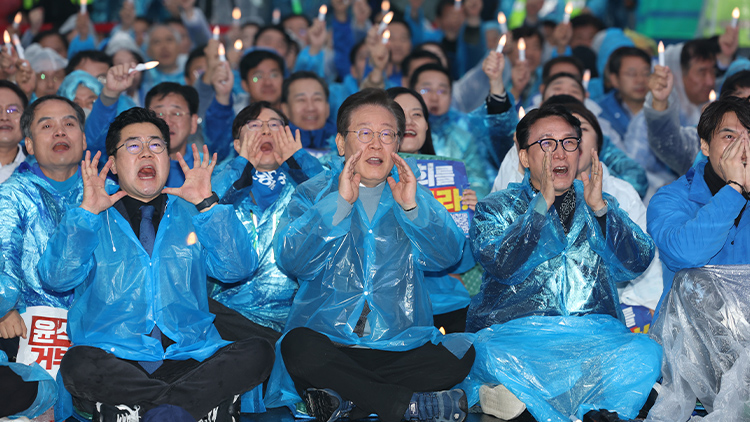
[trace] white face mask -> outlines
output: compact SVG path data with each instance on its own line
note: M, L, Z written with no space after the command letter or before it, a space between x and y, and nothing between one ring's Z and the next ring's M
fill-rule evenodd
M91 115L92 109L88 108L83 108L83 109L85 116L86 120L88 120L90 113Z

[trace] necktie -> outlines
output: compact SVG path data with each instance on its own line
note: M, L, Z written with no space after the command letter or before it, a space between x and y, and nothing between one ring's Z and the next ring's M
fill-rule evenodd
M144 248L151 257L153 251L155 238L155 232L153 222L153 215L155 210L154 206L148 205L140 206L141 218L139 234L139 238ZM138 363L150 374L151 374L162 365L163 361L159 360L160 361L142 361ZM162 337L162 333L156 324L150 335L150 337L157 339L161 343Z

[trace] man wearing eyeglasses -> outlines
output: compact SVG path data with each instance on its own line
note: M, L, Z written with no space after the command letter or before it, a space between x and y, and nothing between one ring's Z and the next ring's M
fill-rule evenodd
M258 267L250 233L242 227L231 206L220 205L210 182L216 156L211 161L204 145L202 160L193 146L194 168L188 168L179 151L176 155L185 174L185 181L179 188L164 188L170 171L170 134L167 124L148 109L133 108L120 114L111 125L106 142L109 159L100 173L97 168L98 154L92 159L88 152L81 168L84 190L81 206L66 211L37 267L44 286L58 292L76 289L76 298L69 314L68 331L73 346L60 363L65 386L85 412L94 414L94 421L136 421L147 412L162 405L182 406L197 421L218 406L219 420L228 420L235 397L253 388L268 376L273 359L272 345L266 340L251 338L231 343L223 341L213 323L214 316L209 313L206 284L207 275L228 283L244 280ZM105 180L109 170L118 175L121 190L107 189Z
M627 419L635 417L660 373L660 348L645 336L632 335L622 322L616 283L634 279L647 269L654 255L653 241L619 207L614 197L602 192L602 168L595 149L591 149L592 169L576 180L580 152L581 124L563 105L551 104L529 112L517 125L520 161L527 170L523 182L491 195L478 203L470 234L474 256L485 270L479 294L472 298L467 317L467 331L478 332L476 373L469 374L471 386L478 389L483 411L504 419L514 419L527 407L536 420L563 419L575 414L580 420L587 409L595 408L618 412ZM638 351L638 368L628 366L629 380L612 381L611 374L624 370L633 349Z
M17 85L8 81L0 80L0 183L6 181L17 167L23 162L26 156L20 144L23 137L20 121L21 116L28 102L27 97Z
M338 113L336 145L345 162L334 161L332 170L317 175L297 188L280 223L274 242L274 251L279 267L300 282L285 328L286 333L276 350L289 375L278 365L268 385L274 385L266 399L267 406L291 404L297 395L305 399L308 411L320 421L333 421L339 418L359 419L374 413L384 422L407 420L460 422L467 416L466 398L462 390L448 390L464 378L474 359L474 350L467 344L453 350L441 344L442 336L432 324L432 312L427 291L423 285L423 271L439 271L456 263L461 257L464 240L460 231L444 208L428 190L419 186L409 164L396 154L405 128L404 112L383 90L365 89L345 99Z

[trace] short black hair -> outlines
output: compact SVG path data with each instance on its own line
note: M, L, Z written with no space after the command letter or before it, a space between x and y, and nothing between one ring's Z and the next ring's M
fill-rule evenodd
M418 59L429 59L433 60L437 64L441 64L440 58L434 53L427 50L413 50L402 60L401 65L402 75L408 75L410 71L411 61Z
M233 121L232 128L232 133L233 139L239 139L241 129L248 121L257 119L263 109L268 109L278 114L281 118L285 126L289 125L289 121L286 115L281 111L275 108L267 101L257 101L252 103L241 110L237 115Z
M351 95L343 102L338 111L337 118L337 133L345 137L351 123L351 119L354 112L358 109L364 106L377 106L385 108L392 113L396 120L398 132L398 143L401 143L405 129L405 115L403 110L398 103L391 99L386 91L378 88L367 88Z
M605 26L601 19L589 13L582 13L570 19L570 23L573 29L587 26L591 26L595 27L597 31L604 30Z
M709 104L703 112L698 123L697 130L699 137L710 145L713 136L720 128L721 123L724 117L727 113L734 112L740 122L746 129L750 129L750 107L748 107L748 100L742 98L731 96L726 96Z
M445 50L441 44L437 42L433 41L428 41L421 43L414 47L411 51L430 51L424 48L427 46L433 46L440 50L446 58L446 62L445 66L450 72L451 68L451 61L447 59L447 56ZM438 63L442 64L442 60Z
M409 88L415 90L416 85L420 75L425 72L430 71L436 71L441 73L445 75L448 79L451 90L453 81L448 70L440 64L432 63L427 63L415 69L411 76L409 83Z
M690 60L695 59L706 61L715 61L718 50L718 43L709 39L693 39L684 43L680 55L680 64L683 72L687 72L690 67Z
M249 82L248 73L259 65L264 61L269 59L275 61L278 65L281 72L283 74L285 70L284 60L276 53L268 50L258 49L260 50L255 50L248 53L243 56L240 62L240 75L243 81Z
M556 95L549 98L545 103L549 105L558 104L565 106L571 113L578 114L592 126L597 137L597 151L600 152L602 148L604 137L603 132L596 116L590 110L586 108L584 104L574 97L562 94L563 95Z
M260 36L265 32L270 31L276 31L280 32L283 36L287 48L291 48L291 44L294 42L291 37L281 25L267 25L259 28L255 35L253 42L253 45L257 45L257 41Z
M296 18L300 18L304 19L307 23L308 26L311 26L312 24L311 20L306 16L302 14L291 14L282 18L280 25L283 27L285 23L289 20Z
M636 57L642 59L650 68L651 62L651 57L644 51L636 47L628 46L623 46L613 51L608 59L607 67L610 74L618 75L624 58L627 57Z
M82 132L83 132L85 125L85 114L82 108L77 104L67 98L57 95L48 95L40 98L31 103L28 107L24 109L20 122L24 138L30 138L33 140L31 132L31 126L32 126L36 109L44 103L48 101L55 100L64 102L71 106L74 110Z
M57 29L51 29L49 30L41 31L35 36L33 38L31 43L37 43L41 44L42 40L50 36L56 37L60 39L64 46L66 51L67 51L69 47L69 43L66 37L59 33Z
M205 50L206 44L204 44L191 50L185 63L183 72L187 75L188 70L193 62L197 59L202 57L206 57Z
M364 39L354 44L349 53L349 60L352 65L356 62L356 57L359 51L362 47L366 46L365 39Z
M169 127L167 123L162 119L158 117L154 111L140 107L133 107L119 114L110 125L106 136L105 145L106 152L108 156L114 156L117 151L117 145L120 141L122 130L129 125L141 123L150 123L155 125L159 130L167 147L167 153L169 153L170 145Z
M441 18L443 14L445 8L449 6L451 7L455 7L456 0L440 0L437 5L435 9L436 16L437 18Z
M288 99L290 86L295 81L308 79L317 81L321 86L325 94L326 101L330 100L329 99L330 93L328 85L320 76L313 72L309 71L299 71L295 72L287 78L284 79L282 86L281 103L288 103Z
M559 104L553 104L549 105L543 104L540 108L529 111L518 123L516 129L516 138L519 144L519 148L524 149L528 148L529 144L530 128L537 122L542 119L550 117L559 117L563 119L573 127L579 140L582 134L580 122L566 107Z
M196 89L190 86L180 84L172 82L163 82L153 87L146 95L144 104L146 108L150 108L151 102L155 99L160 100L170 94L174 94L182 96L188 104L189 111L191 115L195 115L198 111L199 103L199 96Z
M432 140L431 131L429 123L429 111L421 95L412 89L401 87L393 87L386 90L390 98L394 100L399 96L405 94L413 96L420 103L423 113L423 115L427 123L427 128L425 141L419 152L426 155L436 155ZM404 112L406 114L405 109Z
M74 71L79 64L86 59L90 60L95 62L104 63L111 67L113 66L112 57L108 55L102 51L98 50L85 50L77 52L69 61L65 69L66 76L67 75Z
M5 88L10 90L14 92L19 98L24 109L28 106L28 98L24 92L14 83L7 80L0 80L0 89ZM4 112L4 110L0 110L0 113Z
M579 59L573 56L559 56L549 60L544 64L542 72L542 81L548 78L553 67L558 64L563 63L567 63L573 65L578 71L581 76L584 74L585 68L583 62Z
M389 25L398 24L402 24L408 32L409 40L413 40L413 36L411 28L407 22L404 19L400 13L396 13L393 17Z
M586 90L582 83L581 78L569 73L565 72L562 72L551 75L545 79L542 83L545 87L545 92L549 85L553 82L558 79L565 78L569 78L574 80L580 88L585 98ZM542 92L542 96L545 94Z
M743 88L750 88L750 70L742 70L726 78L721 88L720 98L728 96L735 96L734 94L738 89Z

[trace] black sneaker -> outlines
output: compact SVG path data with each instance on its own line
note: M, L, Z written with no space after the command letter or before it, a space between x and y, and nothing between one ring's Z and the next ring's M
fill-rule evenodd
M459 389L448 390L435 392L419 393L414 394L405 415L405 419L415 421L450 422L461 422L466 418L468 411L467 399L463 390Z
M126 405L111 405L99 402L96 402L95 409L92 418L92 422L136 422L140 421L140 406L135 406L132 408Z
M333 422L340 418L348 417L354 405L351 401L343 400L339 394L330 389L316 389L312 388L305 390L303 397L306 405L309 416L313 417L320 422Z
M241 404L240 395L235 395L232 399L226 400L213 409L205 416L197 422L240 422L240 410Z

